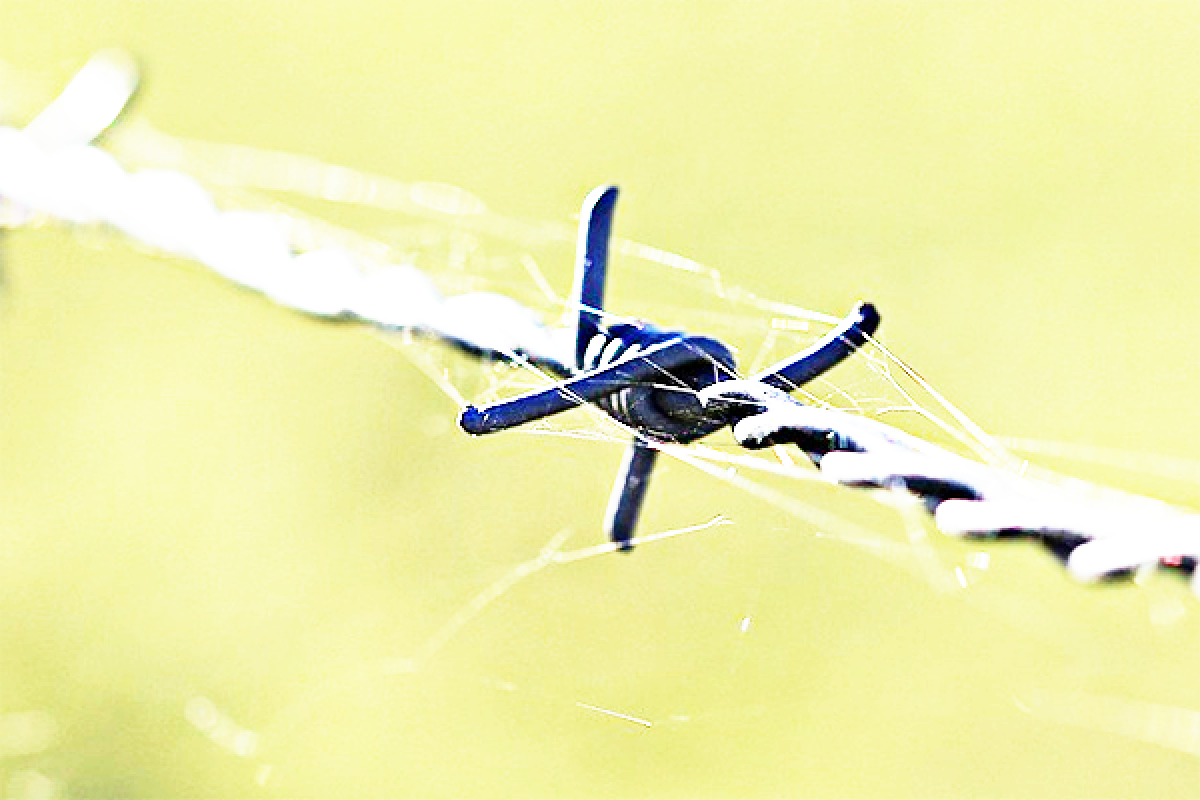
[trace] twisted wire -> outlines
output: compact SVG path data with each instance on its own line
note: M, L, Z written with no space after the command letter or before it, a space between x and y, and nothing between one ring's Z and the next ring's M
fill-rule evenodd
M105 224L146 245L202 264L231 281L261 293L280 305L316 316L353 318L381 327L420 330L477 353L539 362L564 375L573 359L571 331L544 325L533 311L504 295L482 292L445 296L421 270L403 264L375 263L335 244L300 251L293 220L280 213L219 209L210 192L189 174L169 169L128 170L94 142L117 118L136 87L136 70L126 55L109 51L93 58L43 112L22 129L0 126L0 222L9 228L28 225L43 216L78 225ZM848 412L805 405L761 381L721 381L699 392L701 403L727 414L736 440L748 449L789 442L804 450L828 481L847 486L905 490L922 498L940 530L951 535L988 536L1015 533L1041 538L1064 557L1069 573L1081 582L1160 564L1193 572L1192 589L1200 594L1194 566L1200 554L1200 516L1156 500L1109 491L1077 491L967 459L883 423Z

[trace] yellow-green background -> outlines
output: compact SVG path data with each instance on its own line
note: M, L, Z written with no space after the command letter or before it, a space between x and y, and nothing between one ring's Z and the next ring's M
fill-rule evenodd
M1 791L46 787L66 797L717 796L1188 796L1200 794L1196 755L1021 710L1043 692L1200 709L1200 611L1177 580L1136 588L1077 588L1035 544L940 545L949 564L982 548L996 565L967 595L940 595L919 578L810 535L811 528L677 465L657 480L646 523L657 530L726 513L737 527L539 574L504 595L417 675L361 675L362 664L415 651L459 606L570 525L577 545L593 541L618 450L535 436L472 441L451 429L456 408L394 349L345 327L322 327L188 268L122 245L42 231L3 236L5 292L0 328L0 714L42 709L58 720L57 742L44 752L0 760ZM621 233L718 266L729 280L781 300L836 313L863 297L880 304L887 343L989 431L1189 457L1200 449L1197 299L1200 295L1200 7L1194 3L844 3L81 2L2 0L0 58L61 82L99 46L127 46L147 70L138 110L168 133L300 152L399 178L464 185L505 215L566 221L590 186L611 180L622 185ZM198 695L262 737L259 758L242 759L212 744L183 715ZM1115 472L1107 480L1188 502L1200 491ZM800 485L794 491L831 509L859 513L870 501ZM1152 624L1154 603L1189 603L1174 625ZM586 710L579 702L653 719L651 729ZM253 780L262 763L275 765L265 788Z

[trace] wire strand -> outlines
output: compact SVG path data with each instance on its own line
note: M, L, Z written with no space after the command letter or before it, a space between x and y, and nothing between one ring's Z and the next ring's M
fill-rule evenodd
M391 263L336 243L314 243L299 234L294 219L283 213L219 209L211 193L189 174L173 169L126 170L111 154L91 144L119 115L137 85L136 68L127 56L111 50L95 56L56 99L24 129L0 126L0 222L14 228L46 217L80 225L105 224L159 251L199 262L233 282L259 292L283 306L320 317L357 319L382 328L420 330L477 353L503 359L542 374L538 366L566 375L573 360L570 329L546 326L535 312L509 297L484 291L445 296L414 266ZM826 480L848 486L904 491L925 500L939 529L950 535L989 535L1018 532L1072 543L1066 560L1069 573L1083 582L1165 561L1191 569L1200 554L1200 516L1151 499L1111 494L1074 495L1062 486L1021 476L1003 447L943 398L912 369L883 349L886 357L939 402L967 433L982 463L959 456L884 423L842 410L805 405L781 391L756 381L724 380L700 392L702 401L730 408L735 439L751 449L786 442L802 444ZM617 250L651 256L678 269L708 275L719 295L729 294L715 271L682 257L623 240L616 243ZM423 205L458 214L465 197L443 190ZM755 299L758 306L782 310L793 318L828 323L836 318ZM712 465L688 452L675 455L706 470ZM938 427L953 434L950 424L912 404ZM678 377L667 372L664 386L678 384ZM386 183L390 198L399 184Z

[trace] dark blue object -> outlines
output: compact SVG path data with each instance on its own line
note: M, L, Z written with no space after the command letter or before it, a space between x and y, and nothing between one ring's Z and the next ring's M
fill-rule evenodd
M706 414L697 398L697 391L720 381L738 378L731 349L713 338L660 329L648 324L604 324L603 307L608 248L618 189L609 185L592 191L583 203L571 303L576 309L574 375L551 387L479 409L469 405L463 410L459 425L470 434L483 434L510 428L592 402L634 431L634 437L614 486L606 517L607 534L623 549L629 549L657 453L654 442L690 442L732 423L729 415ZM787 392L801 387L846 359L872 335L881 321L873 305L864 303L814 346L765 370L752 378Z
M580 231L577 241L574 281L570 297L577 307L575 334L575 363L577 367L583 364L587 345L601 329L607 266L608 245L611 234L612 221L618 191L615 185L595 188L585 199L581 213Z
M881 321L880 315L871 303L861 303L851 314L819 341L809 348L796 355L768 368L752 378L782 390L789 392L801 387L829 370L851 355L876 331Z

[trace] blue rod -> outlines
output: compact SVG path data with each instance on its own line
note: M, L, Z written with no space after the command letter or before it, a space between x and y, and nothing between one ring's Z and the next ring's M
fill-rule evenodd
M658 452L639 437L635 437L627 449L611 493L605 521L605 530L610 540L618 544L620 550L627 551L632 549L631 541L634 535L644 498L649 485L649 479L655 464Z
M622 360L600 370L585 373L552 386L480 409L472 405L466 407L459 418L460 426L468 433L479 435L506 429L573 408L584 403L592 402L634 384L653 384L671 380L671 375L683 365L702 360L709 361L725 349L720 343L707 337L680 336L649 348L628 359Z
M575 336L575 367L582 370L584 353L588 343L600 330L604 300L609 242L618 189L614 186L600 186L588 194L582 207L575 265L574 282L569 302L578 309Z
M861 303L850 315L813 346L770 367L752 378L786 392L794 390L812 381L849 357L877 330L881 320L879 313L871 303Z

